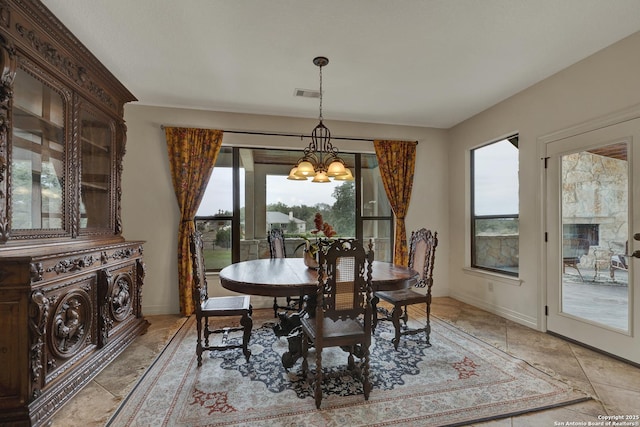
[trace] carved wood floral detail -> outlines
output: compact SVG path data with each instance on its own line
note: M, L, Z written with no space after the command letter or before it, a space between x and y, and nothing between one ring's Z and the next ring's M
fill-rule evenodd
M142 289L144 281L146 274L146 265L140 258L136 262L136 276L137 284L136 288L137 290L137 294L136 315L141 317L142 309ZM140 246L139 250L142 254L142 246Z
M10 101L13 97L13 82L16 70L16 56L14 47L10 44L2 37L0 37L0 241L7 241L9 234L9 220L10 216L9 212L10 208L7 202L7 195L9 191L9 183L7 178L8 162L8 134L10 127Z
M116 110L116 105L114 101L102 87L88 77L86 68L80 65L72 58L62 54L50 43L39 37L36 32L26 27L20 23L16 23L15 28L18 34L30 43L31 47L40 53L43 58L68 76L80 86L85 88L101 101L112 109Z
M106 269L99 270L98 290L99 288L98 301L99 317L98 319L99 323L98 327L99 341L98 345L101 347L107 344L109 340L109 334L114 322L113 318L109 315L110 295L111 295L109 291L112 287L113 279L111 272Z
M73 259L66 259L59 262L53 266L46 269L46 272L50 272L54 271L58 274L65 273L72 271L80 270L91 266L99 260L92 255L90 256L86 256Z
M11 12L6 1L7 0L3 0L1 1L0 2L0 24L2 27L9 28L10 24Z
M130 258L135 255L134 254L134 249L130 248L127 248L123 249L115 250L111 257L115 260L116 259L125 259Z
M29 328L31 332L30 361L30 365L33 388L32 399L37 398L41 393L41 389L44 384L43 372L43 356L47 321L49 316L50 302L43 292L36 291L31 294L31 299L29 307Z

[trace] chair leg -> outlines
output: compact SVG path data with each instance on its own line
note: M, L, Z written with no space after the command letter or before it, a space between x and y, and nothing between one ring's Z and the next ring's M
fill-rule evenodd
M426 324L425 328L426 338L426 343L428 347L431 347L430 338L431 327L430 323L431 301L432 297L431 296L431 289L429 288L427 292L426 311Z
M427 347L431 347L430 338L431 327L430 322L429 315L430 317L430 306L431 305L427 304L426 313L426 323L425 327L426 343Z
M278 298L274 297L273 307L274 313L274 318L277 318L278 316L278 309L279 307L277 303L277 299Z
M406 304L404 307L403 305L403 310L401 318L403 321L403 328L404 330L408 329L408 324L407 326L408 318L408 312Z
M363 389L365 400L369 400L369 395L372 388L372 384L370 382L369 376L370 356L369 347L365 345L363 350L364 354L363 365L362 371Z
M374 333L377 326L378 320L377 304L379 303L379 299L377 296L373 295L371 299L372 313L373 318L372 319L372 333Z
M209 347L209 336L211 333L209 329L209 320L207 316L203 316L204 328L203 326L204 343L204 347Z
M300 354L302 358L302 374L306 382L307 378L308 370L308 362L307 358L308 354L308 348L309 344L308 342L308 338L305 334L301 334L301 350Z
M202 355L203 351L202 342L202 318L198 316L197 317L196 321L197 327L197 342L196 346L197 362L199 368L202 364Z
M349 352L347 364L347 369L351 371L355 370L355 361L353 353L354 349L354 346L351 346L349 350Z
M243 328L242 350L246 360L248 362L252 352L248 348L248 346L251 335L253 323L250 313L244 313L240 321L240 323Z
M401 316L403 311L401 306L395 305L391 314L391 320L394 326L395 333L395 337L392 341L396 350L397 352L401 334L401 326L400 322Z
M315 401L317 409L320 409L322 398L322 379L323 375L322 368L322 349L316 348L316 375L314 385L314 389Z

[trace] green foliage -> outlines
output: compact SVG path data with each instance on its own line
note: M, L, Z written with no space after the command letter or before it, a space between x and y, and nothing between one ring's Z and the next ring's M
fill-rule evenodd
M231 233L230 229L226 228L222 228L217 230L216 237L216 246L223 248L230 248L231 246Z
M328 213L328 218L324 219L333 225L339 236L350 237L355 237L355 183L347 181L334 189L333 196L336 200L332 208Z
M292 212L295 218L305 221L307 233L300 235L296 235L297 227L290 223L287 228L287 235L290 237L296 236L301 237L313 237L310 231L315 229L314 220L315 213L320 213L323 217L325 221L332 225L337 232L338 236L347 237L355 237L355 183L347 181L334 189L333 196L336 200L334 204L330 205L326 203L318 203L312 206L302 205L289 206L281 202L268 205L267 210L288 214Z
M210 244L209 247L205 247L203 252L205 265L207 270L219 270L231 264L231 249L210 249Z

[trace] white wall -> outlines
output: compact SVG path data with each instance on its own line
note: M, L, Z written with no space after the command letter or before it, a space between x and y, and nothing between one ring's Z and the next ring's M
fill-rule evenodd
M209 111L154 107L131 104L125 107L125 119L128 127L126 153L124 161L122 207L123 235L130 240L146 240L144 255L146 267L146 277L143 289L143 313L148 314L179 313L177 282L177 231L179 212L170 176L165 137L161 125L253 131L299 133L309 134L318 120L213 112ZM449 228L448 201L449 194L447 170L448 154L446 130L333 121L327 118L325 122L334 136L411 140L419 141L413 194L407 220L407 231L425 226L440 232L440 242L436 258L434 295L448 295L448 233ZM223 145L303 149L306 144L295 138L253 136L225 133ZM373 143L335 140L335 145L343 152L373 152ZM225 293L214 275L208 279L212 295ZM273 299L265 298L252 298L253 307L270 307Z
M449 226L449 287L451 296L530 326L544 329L544 280L540 257L542 248L541 201L542 194L540 183L542 169L537 140L541 136L616 112L640 104L640 36L639 32L564 70L460 124L449 130L449 210L451 214ZM515 132L520 134L520 281L500 280L494 276L471 271L465 267L469 265L468 244L469 229L468 188L468 153L469 149Z

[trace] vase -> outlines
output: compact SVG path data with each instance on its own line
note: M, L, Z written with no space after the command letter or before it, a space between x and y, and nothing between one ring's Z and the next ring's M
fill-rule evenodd
M312 255L310 251L305 249L303 254L304 264L309 268L313 269L317 269L319 266L318 260L317 260L316 256Z

